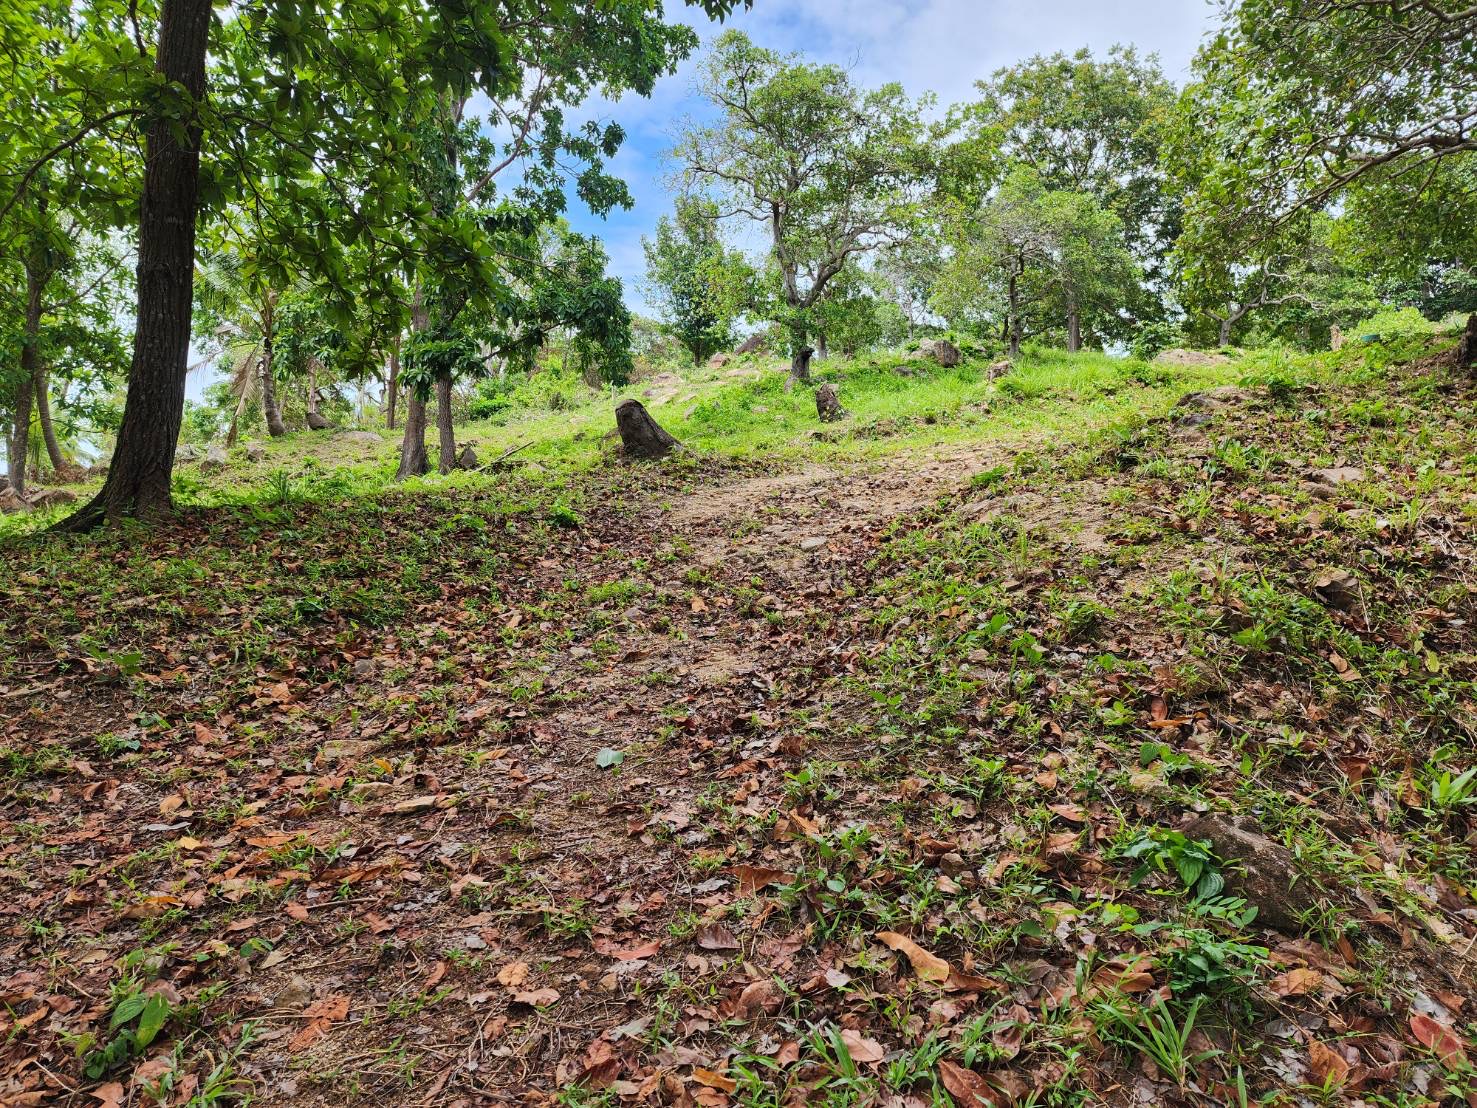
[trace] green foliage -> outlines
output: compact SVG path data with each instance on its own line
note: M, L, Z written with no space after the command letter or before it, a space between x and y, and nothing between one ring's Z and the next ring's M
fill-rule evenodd
M660 218L654 239L642 239L647 268L647 285L672 334L687 348L695 364L702 364L710 355L732 344L735 319L751 297L752 273L740 253L726 249L720 237L718 208L712 201L699 197L678 197L674 219Z

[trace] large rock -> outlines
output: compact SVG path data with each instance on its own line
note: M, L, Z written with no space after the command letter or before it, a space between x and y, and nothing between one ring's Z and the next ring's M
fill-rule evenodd
M52 473L52 480L59 484L65 484L80 483L88 478L88 468L74 462L65 462Z
M244 448L246 456L249 462L258 463L264 461L268 455L268 451L265 444L258 442L248 442Z
M478 468L478 459L473 446L469 443L462 443L455 457L455 464L458 469L465 470L474 470Z
M11 513L29 510L30 505L15 492L7 483L5 487L0 489L0 512Z
M309 411L306 416L306 422L309 429L315 431L321 431L331 429L331 424L327 418L315 411Z
M731 355L725 352L714 353L708 360L707 366L714 369L723 368L731 359Z
M1243 898L1259 910L1254 923L1293 935L1301 930L1303 917L1320 907L1322 900L1319 889L1307 877L1300 874L1292 852L1266 836L1253 818L1212 813L1199 817L1182 830L1190 839L1209 840L1216 855L1229 865L1224 873L1227 893Z
M207 473L217 473L221 471L227 466L229 459L225 448L218 444L210 444L199 464L200 471Z
M183 444L177 447L175 458L176 464L185 464L199 461L204 455L202 448L193 444Z
M962 359L962 355L959 349L946 339L935 339L924 342L919 349L920 355L931 358L941 366L947 368L951 368L959 365Z
M754 353L767 349L768 335L766 331L759 331L745 339L733 352L737 355L742 355Z
M360 430L350 430L341 432L334 436L334 441L379 447L384 441L380 435L372 431Z
M841 405L838 396L836 387L829 383L823 383L817 390L815 395L818 418L823 422L836 422L846 417L848 413Z

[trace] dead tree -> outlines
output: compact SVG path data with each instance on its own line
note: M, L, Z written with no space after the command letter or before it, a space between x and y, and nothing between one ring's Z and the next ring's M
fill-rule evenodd
M823 422L835 422L844 418L849 414L840 404L836 388L833 384L824 383L816 391L815 396L818 418Z
M625 455L630 458L653 459L661 458L681 445L655 421L640 402L634 399L628 399L621 402L615 409L617 426L622 442Z
M1470 367L1477 368L1477 311L1469 315L1457 352L1458 365L1463 368Z

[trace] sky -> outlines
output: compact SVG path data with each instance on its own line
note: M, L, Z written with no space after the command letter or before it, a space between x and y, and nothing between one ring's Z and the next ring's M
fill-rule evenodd
M848 67L858 83L871 88L895 80L913 97L933 91L942 107L971 98L974 82L1027 57L1088 47L1100 57L1115 43L1136 45L1142 53L1157 53L1167 76L1178 84L1188 79L1190 60L1213 23L1217 5L1211 0L756 0L752 10L734 15L726 25L744 30L758 45ZM692 90L696 57L657 84L650 99L636 96L585 105L578 117L618 122L627 133L626 143L611 165L632 191L635 207L600 219L573 202L567 216L576 230L601 237L611 258L610 272L624 279L627 303L636 311L649 314L638 284L645 268L640 241L673 206L667 183L671 168L664 156L682 119L706 114ZM672 0L668 0L669 16L692 23L707 43L724 29Z

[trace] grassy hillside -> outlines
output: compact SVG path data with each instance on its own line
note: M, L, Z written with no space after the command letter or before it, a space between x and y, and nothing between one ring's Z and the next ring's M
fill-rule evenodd
M853 417L819 434L810 400L767 367L732 366L677 383L652 409L694 451L656 467L613 459L607 396L536 414L523 405L469 431L484 458L530 440L512 468L388 489L393 450L299 435L192 488L203 509L156 534L9 540L0 693L15 708L0 740L0 861L10 886L0 938L11 1088L72 1104L116 1081L276 1105L469 1102L1000 1105L1455 1103L1477 1096L1471 1049L1477 784L1472 522L1477 518L1477 427L1472 383L1443 340L1415 337L1307 358L1265 353L1202 369L1040 354L995 383L981 364L950 370L884 360L826 366Z

